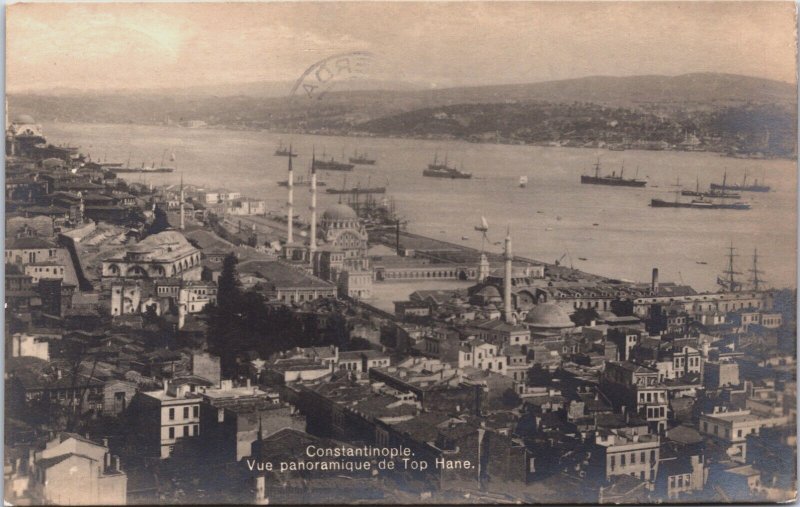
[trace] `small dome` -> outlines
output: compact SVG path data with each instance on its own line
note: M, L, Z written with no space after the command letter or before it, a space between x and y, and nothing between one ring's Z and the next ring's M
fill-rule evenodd
M33 124L35 123L33 118L29 115L25 114L20 114L22 115L18 115L13 119L12 123L17 124Z
M545 328L565 328L574 327L574 323L570 319L566 311L556 304L550 303L542 303L533 307L528 313L525 320L526 323L534 327Z
M358 219L357 215L353 209L346 205L341 204L337 204L326 210L323 214L323 220L337 221L352 220Z
M499 297L500 293L498 289L493 285L489 285L479 290L479 294L485 297Z

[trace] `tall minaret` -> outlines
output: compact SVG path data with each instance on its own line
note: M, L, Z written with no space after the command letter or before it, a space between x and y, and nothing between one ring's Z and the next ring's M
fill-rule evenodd
M293 243L293 176L292 161L293 155L292 146L290 145L289 153L288 172L288 198L287 203L288 207L287 226L287 244Z
M507 235L505 239L504 258L505 262L504 285L504 318L506 322L510 323L513 321L512 314L511 289L512 269L512 262L513 258L512 251L512 241L509 227Z
M316 215L317 195L317 177L315 163L315 151L312 150L311 179L311 198L310 211L311 213L309 255L309 260L313 265L314 254L316 251L316 225L317 219Z
M184 198L185 199L184 195L183 177L181 172L180 189L180 230L184 230L185 228Z

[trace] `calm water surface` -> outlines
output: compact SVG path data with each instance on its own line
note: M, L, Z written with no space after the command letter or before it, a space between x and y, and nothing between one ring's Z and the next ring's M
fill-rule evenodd
M121 162L159 164L165 151L176 153L176 164L186 182L211 187L224 186L267 201L274 210L285 206L285 189L276 185L286 177L286 158L272 156L279 140L292 144L300 155L295 161L296 175L309 171L312 148L338 159L358 149L377 159L376 166L358 166L350 173L322 172L319 179L339 188L346 174L347 185L386 185L400 214L409 220L408 230L480 248L482 238L473 228L484 215L490 224L488 248L501 249L492 243L502 240L508 226L512 231L515 253L550 262L565 255L563 262L590 272L636 281L649 280L651 267L659 267L662 280L688 283L699 289L714 289L716 277L726 263L726 248L732 240L740 255L735 266L747 277L755 247L759 251L759 267L768 283L777 286L796 285L796 163L788 160L738 160L707 153L625 151L475 144L465 142L333 137L154 126L53 123L42 125L50 142L76 144L95 158ZM729 181L740 182L746 169L750 178L764 179L774 190L768 194L746 193L742 197L753 205L750 211L656 209L649 207L650 198L674 199L677 184L694 189L697 177L702 188L728 174ZM648 187L642 189L580 185L579 174L589 170L599 156L604 171L619 170L624 161L625 175L649 179ZM421 171L437 152L475 176L470 180L423 179ZM127 175L127 179L158 184L179 182L179 173L159 175ZM295 193L295 209L306 214L309 197L303 188ZM338 197L321 193L320 208L337 201ZM528 188L518 188L519 176L528 175Z

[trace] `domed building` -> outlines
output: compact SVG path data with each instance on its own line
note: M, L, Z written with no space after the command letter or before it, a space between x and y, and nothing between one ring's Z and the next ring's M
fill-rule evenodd
M368 244L368 233L353 209L343 204L336 204L323 211L313 249L310 244L293 243L284 246L284 256L289 261L311 267L313 274L322 279L336 284L341 295L359 299L372 298L372 285L374 274L367 254Z
M189 243L180 232L173 230L168 230L152 235L120 252L103 260L102 265L102 278L144 278L148 279L177 277L186 280L200 280L201 276L200 251Z
M532 338L537 337L545 337L557 335L561 335L565 332L575 328L575 324L571 320L565 310L557 304L549 303L540 303L531 308L528 312L524 320L525 325L529 328Z
M43 135L43 131L40 125L35 123L34 119L25 113L14 117L11 122L6 125L6 155L23 155L28 156L35 145L46 142L46 140Z

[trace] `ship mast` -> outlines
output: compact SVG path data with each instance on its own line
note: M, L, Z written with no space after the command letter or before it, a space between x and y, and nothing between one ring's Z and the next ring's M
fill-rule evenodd
M732 292L737 291L741 286L741 284L735 280L735 275L742 274L734 270L734 258L739 256L735 252L732 242L731 243L728 255L728 265L726 270L721 274L726 275L726 278L718 277L717 283L725 290Z
M752 269L749 270L752 275L750 282L751 282L754 291L758 291L762 282L758 275L764 272L759 270L757 265L758 259L757 248L755 248L753 256L753 264Z

